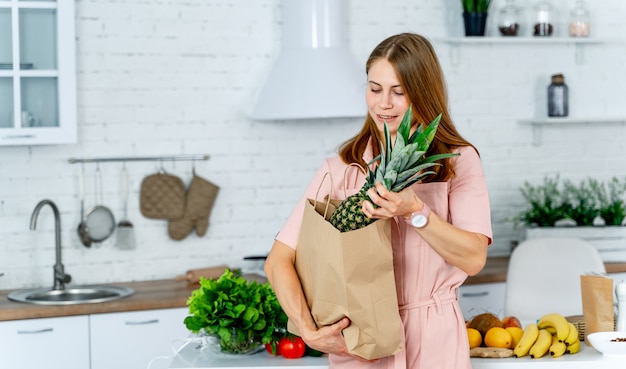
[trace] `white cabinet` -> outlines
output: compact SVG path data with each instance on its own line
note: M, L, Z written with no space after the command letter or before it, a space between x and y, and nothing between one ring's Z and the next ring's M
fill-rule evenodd
M190 335L183 322L184 318L188 315L188 308L175 308L171 309L148 310L132 312L97 314L89 316L91 331L91 369L142 369L147 368L153 358L160 356L174 355L173 347L181 346L173 344L173 340L184 340ZM164 364L160 362L158 368Z
M76 143L76 85L74 0L22 1L0 1L0 145L26 145L72 143Z
M468 285L464 285L459 288L459 304L462 310L464 318L468 320L481 313L490 312L501 317L502 312L504 311L505 295L505 288L506 284L503 282L501 283L488 283Z
M2 353L2 368L21 369L35 369L39 368L54 369L82 369L89 368L89 325L87 316L20 320L0 322L0 349Z

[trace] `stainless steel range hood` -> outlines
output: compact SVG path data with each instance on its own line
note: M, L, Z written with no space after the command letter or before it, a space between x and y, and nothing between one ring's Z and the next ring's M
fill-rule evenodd
M346 22L344 16L345 0L282 0L282 49L264 85L260 91L250 117L256 120L286 120L332 118L364 117L367 111L364 99L366 77L363 66L356 62L344 40L343 30Z

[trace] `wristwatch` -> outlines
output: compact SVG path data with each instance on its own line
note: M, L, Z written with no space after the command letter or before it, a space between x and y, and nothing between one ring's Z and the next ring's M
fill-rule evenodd
M430 216L431 210L427 204L423 202L423 206L421 210L413 212L409 217L407 221L410 225L416 228L422 228L426 226L428 222L428 217Z

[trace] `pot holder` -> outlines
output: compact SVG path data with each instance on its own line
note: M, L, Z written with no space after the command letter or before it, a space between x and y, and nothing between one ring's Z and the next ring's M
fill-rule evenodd
M184 216L185 206L185 187L183 182L179 177L163 173L158 173L145 177L141 183L140 198L140 208L141 212L146 218L157 219L176 219Z
M196 175L194 170L194 175L187 191L185 211L184 215L178 219L170 219L168 226L168 232L171 238L175 240L182 240L195 228L196 234L201 237L205 235L209 224L209 218L216 198L219 191L219 187L213 183L203 178Z

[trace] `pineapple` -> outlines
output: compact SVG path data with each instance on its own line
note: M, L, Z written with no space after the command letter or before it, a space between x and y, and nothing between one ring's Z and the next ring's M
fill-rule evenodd
M409 138L412 116L412 107L408 108L398 129L395 143L392 148L389 131L385 121L384 132L385 143L381 142L381 154L372 160L368 165L378 161L373 170L370 169L365 183L358 193L348 197L340 203L329 219L330 223L341 232L360 229L372 223L375 219L368 218L362 211L362 202L369 199L366 192L378 182L382 182L389 191L398 192L435 172L425 170L441 163L434 163L438 160L458 155L449 153L433 155L426 158L425 154L435 135L441 117L441 113L423 130L421 125Z

